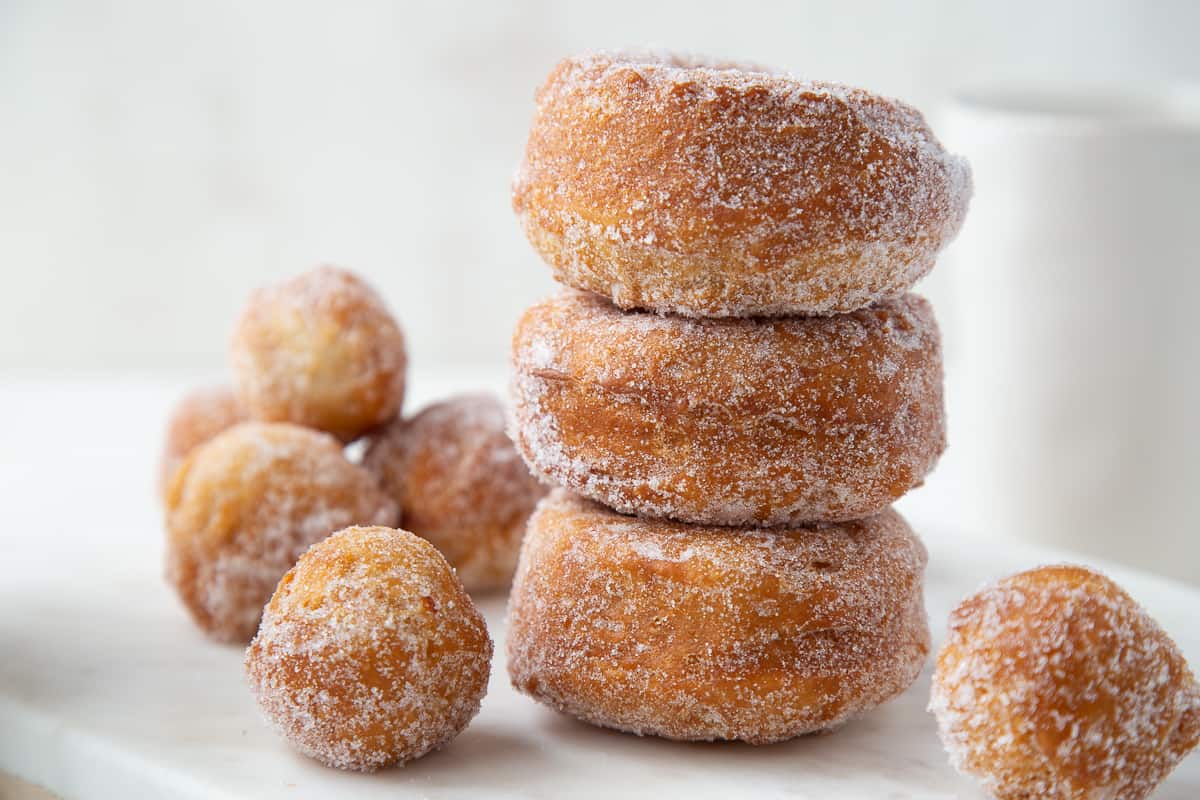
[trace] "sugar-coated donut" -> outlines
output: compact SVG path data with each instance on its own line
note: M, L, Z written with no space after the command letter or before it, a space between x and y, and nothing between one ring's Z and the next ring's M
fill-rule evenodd
M1147 796L1200 740L1200 688L1176 645L1128 594L1106 577L1082 566L1047 566L1011 576L968 597L951 613L947 637L937 658L930 704L953 765L978 779L996 800L1043 798L1058 800L1138 800Z
M967 162L945 152L917 110L856 88L801 80L755 68L662 54L600 53L562 60L536 95L537 106L523 160L513 182L513 205L528 237L561 282L610 297L617 305L697 316L735 316L839 313L902 293L931 269L938 252L958 233L972 189Z
M469 591L491 591L509 587L528 516L546 490L529 472L505 431L505 412L499 400L490 394L461 395L429 406L410 419L396 421L371 438L363 464L401 508L402 526L431 542L450 562Z
M393 419L401 407L405 390L406 350L402 331L376 292L355 274L326 265L274 286L254 291L235 327L231 345L231 360L237 397L252 419L290 422L326 431L349 442L368 430Z
M264 606L279 580L306 548L338 529L355 524L396 524L397 508L366 471L346 460L340 443L332 436L291 424L246 422L231 427L194 451L176 472L167 494L167 576L199 627L220 641L244 643L254 635Z
M158 483L160 496L165 496L175 471L191 451L233 425L245 420L245 416L231 388L222 385L198 388L186 393L172 410L168 420L164 450L161 458Z
M493 646L484 621L444 558L426 541L406 531L380 527L353 527L336 533L312 547L281 580L264 613L262 625L245 655L245 670L264 716L293 747L331 767L368 771L413 760L453 739L476 716L487 687Z
M703 524L777 524L857 519L880 511L923 479L945 447L941 360L938 330L927 301L910 294L859 311L833 317L713 320L623 312L593 294L567 290L526 310L514 333L512 383L514 440L535 474L623 512Z
M916 679L930 647L921 591L926 550L894 510L851 523L796 529L749 529L702 527L625 516L557 489L544 500L532 516L510 598L507 663L514 687L551 706L597 725L682 740L741 740L760 745L827 728L898 695Z

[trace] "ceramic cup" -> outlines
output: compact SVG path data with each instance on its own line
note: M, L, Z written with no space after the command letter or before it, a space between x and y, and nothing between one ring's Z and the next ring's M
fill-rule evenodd
M950 405L951 444L963 473L961 483L971 523L991 535L1017 537L1126 562L1200 583L1200 93L1194 91L1071 87L1051 90L997 89L962 93L941 120L942 139L972 161L976 190L968 219L943 268Z

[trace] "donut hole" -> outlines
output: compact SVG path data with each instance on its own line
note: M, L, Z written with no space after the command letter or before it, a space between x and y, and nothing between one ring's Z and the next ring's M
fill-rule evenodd
M281 593L290 592L290 587L294 580L294 573L290 571L282 577L277 586L276 592Z
M505 410L500 399L490 394L462 394L428 405L413 416L396 420L369 436L362 463L388 495L400 505L405 527L433 544L452 565L469 592L504 591L510 584L527 518L546 489L531 475L507 434Z
M384 523L396 521L396 505L380 491L366 471L346 460L340 442L330 435L286 423L241 422L216 436L193 452L175 477L167 501L167 575L196 624L217 640L245 645L255 634L266 602L277 592L307 606L313 592L304 580L285 577L297 559L312 545L324 539L331 529L356 520Z
M446 560L427 542L406 531L376 526L343 528L310 548L292 569L293 579L284 582L280 591L291 589L291 596L276 594L266 609L263 625L245 655L244 670L266 720L298 751L332 767L368 772L416 759L454 739L478 712L490 673L492 646L485 622ZM346 557L355 562L352 572L342 568Z
M1061 565L1042 567L1005 578L964 599L956 609L932 679L929 708L937 718L939 732L956 768L983 780L996 800L1036 797L1108 797L1141 800L1200 742L1200 727L1174 741L1171 734L1179 717L1200 706L1200 690L1180 650L1132 598L1109 579L1082 566Z

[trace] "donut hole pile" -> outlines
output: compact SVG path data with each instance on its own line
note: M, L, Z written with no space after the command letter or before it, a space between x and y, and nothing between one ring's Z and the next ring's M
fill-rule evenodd
M258 632L246 666L266 717L297 749L335 767L370 770L416 758L451 739L474 717L487 683L492 647L481 618L465 592L504 589L511 579L526 518L545 491L529 473L505 431L505 417L499 401L487 394L448 398L407 419L402 417L407 362L403 332L378 294L353 272L324 266L252 293L235 327L230 348L233 384L189 392L171 413L159 476L167 533L167 577L196 625L216 641L245 645ZM347 455L365 451L366 465ZM306 568L291 569L306 551Z
M396 526L401 509L366 470L346 457L343 444L397 416L404 400L406 361L404 334L378 294L363 280L347 270L323 266L251 294L236 324L230 347L232 385L198 390L187 395L171 414L161 470L167 533L167 576L197 625L216 640L244 644L255 634L264 606L280 579L308 547L349 524Z
M158 480L170 530L169 577L177 585L184 552L209 552L214 560L226 557L214 543L222 538L201 528L220 522L229 541L238 541L250 550L276 552L269 567L239 555L243 577L251 571L266 588L248 594L237 625L196 618L202 628L223 640L247 640L270 589L308 544L346 524L402 524L431 541L447 557L470 592L505 590L514 570L525 521L545 491L526 469L505 430L505 414L499 399L490 395L465 395L438 401L411 417L402 417L407 361L403 332L377 292L355 274L335 267L323 266L252 293L236 324L229 349L233 384L198 388L186 394L170 413ZM321 513L306 510L341 474L352 475L358 490L341 492L342 505ZM238 436L240 458L204 451L209 442L240 423L253 423ZM390 503L377 513L354 512L353 504L381 491ZM232 514L232 501L215 489L220 485L237 492L244 514ZM282 550L263 544L277 530L293 544ZM275 463L285 464L271 482L254 477ZM289 440L291 458L284 458L276 446L281 435ZM220 503L227 513L206 518L214 504ZM351 463L355 452L368 454L361 466ZM183 469L194 456L198 469ZM193 548L193 539L206 541L205 547ZM342 443L355 445L342 454Z
M945 447L940 338L929 303L907 291L959 229L971 190L966 162L942 149L918 111L859 89L800 80L756 67L652 53L598 53L561 61L540 90L525 155L513 182L513 206L531 243L567 288L525 311L513 334L512 436L534 475L563 489L544 499L529 524L510 600L509 669L513 685L540 701L594 724L675 739L772 742L835 726L903 692L918 674L930 647L922 595L925 548L889 505L924 479Z

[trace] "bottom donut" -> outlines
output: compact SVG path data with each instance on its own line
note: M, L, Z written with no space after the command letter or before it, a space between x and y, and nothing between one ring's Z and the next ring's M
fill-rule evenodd
M930 647L921 587L927 552L901 516L890 510L861 521L788 529L708 527L629 517L558 489L542 501L530 520L509 604L508 667L513 686L541 702L591 723L633 733L682 740L735 740L764 745L832 727L901 693L916 679Z

